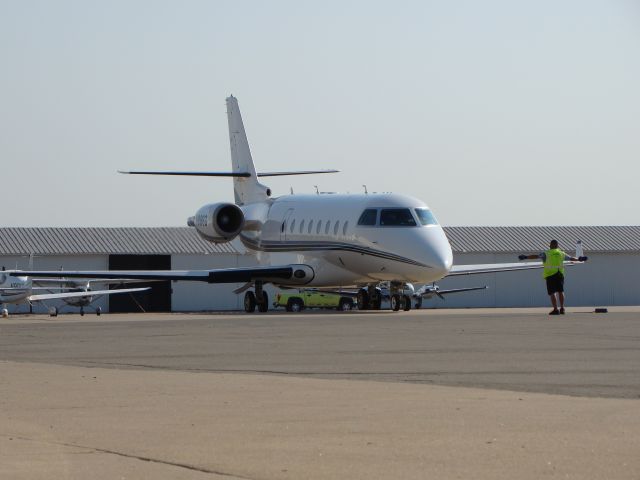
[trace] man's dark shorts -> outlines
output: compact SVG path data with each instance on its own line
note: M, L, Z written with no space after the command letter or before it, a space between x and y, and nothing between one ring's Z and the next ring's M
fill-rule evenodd
M564 292L564 277L560 272L546 278L547 291L549 295L559 292Z

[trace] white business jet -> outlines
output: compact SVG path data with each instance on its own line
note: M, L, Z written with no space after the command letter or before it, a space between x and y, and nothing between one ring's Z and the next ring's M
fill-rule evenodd
M49 286L43 287L33 286L32 271L2 270L0 274L0 310L3 318L8 317L7 304L18 304L60 299L71 305L80 307L83 312L82 308L89 305L99 296L137 292L149 290L149 287L143 288L120 289L112 290L90 290L90 281L82 284L73 283L73 287L66 285L65 292L53 293L49 292L55 287ZM57 316L59 310L55 307L51 307L48 312L52 316ZM44 290L48 293L33 293ZM96 314L100 314L96 308Z
M448 276L542 268L542 262L474 265L453 265L452 250L443 230L426 204L420 200L401 194L333 194L289 195L273 198L271 189L259 182L259 177L321 173L332 173L336 170L260 173L255 170L237 100L232 96L226 100L231 150L232 172L157 171L153 172L129 171L120 173L163 175L233 177L235 202L220 202L202 206L188 222L203 238L216 243L228 242L238 237L259 263L257 267L184 271L122 271L64 272L65 277L132 278L146 280L201 281L211 283L244 283L235 293L244 293L244 307L247 312L267 311L269 303L263 287L267 282L283 288L320 287L334 288L358 287L358 308L363 309L380 309L382 297L379 285L384 282L389 284L391 310L410 310L414 284L429 284ZM61 276L60 272L35 271L33 276Z

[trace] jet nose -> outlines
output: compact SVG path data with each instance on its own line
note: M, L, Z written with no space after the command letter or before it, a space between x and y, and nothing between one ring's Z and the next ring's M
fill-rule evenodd
M453 259L451 247L441 227L429 227L426 238L424 262L429 268L430 274L437 278L441 278L447 275L452 267Z
M439 245L435 250L434 255L433 266L439 270L443 272L443 276L448 274L452 266L452 251L450 245L447 240L446 245Z

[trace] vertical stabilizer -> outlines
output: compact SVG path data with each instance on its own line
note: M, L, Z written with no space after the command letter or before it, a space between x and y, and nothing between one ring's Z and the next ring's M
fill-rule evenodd
M240 205L257 202L264 201L268 198L268 188L257 181L257 177L237 100L235 97L231 96L226 99L231 153L232 169L233 173L247 172L251 175L248 177L234 177L234 194L236 204Z

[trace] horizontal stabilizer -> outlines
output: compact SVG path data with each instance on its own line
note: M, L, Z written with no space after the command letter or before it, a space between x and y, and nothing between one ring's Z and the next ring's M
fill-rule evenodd
M299 175L320 174L335 173L339 173L339 170L331 169L325 170L301 171L293 171L285 172L287 171L277 172L258 172L256 176L260 177L282 176Z
M117 172L122 174L143 175L160 175L183 176L225 177L237 177L246 178L251 177L251 173L247 172L218 172L196 171L119 171ZM285 176L294 175L304 175L315 174L336 173L340 171L338 170L329 169L329 170L296 171L264 172L260 172L256 174L259 177Z
M182 171L119 171L117 172L122 174L143 175L161 175L184 176L195 176L218 177L242 177L247 178L252 176L249 172L214 172Z

